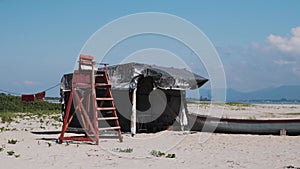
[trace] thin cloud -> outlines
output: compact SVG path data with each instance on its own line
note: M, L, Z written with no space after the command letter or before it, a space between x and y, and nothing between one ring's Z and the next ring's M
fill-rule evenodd
M290 36L283 37L274 35L266 36L267 43L260 44L260 43L254 41L247 47L243 47L239 48L230 46L217 48L223 62L225 68L228 86L231 88L237 89L243 91L248 91L283 85L299 84L300 70L299 66L300 64L300 27L292 29Z
M296 62L294 61L278 60L274 61L275 64L280 65L287 65L296 64Z
M23 84L28 85L34 85L38 83L33 81L27 80L26 79L23 83Z
M274 35L272 34L267 37L267 41L273 46L280 50L280 51L287 52L295 53L300 54L300 25L299 27L293 28L291 30L291 36L289 37L285 37L277 35Z
M300 76L300 69L298 67L294 67L292 70L294 74L298 76L299 78Z

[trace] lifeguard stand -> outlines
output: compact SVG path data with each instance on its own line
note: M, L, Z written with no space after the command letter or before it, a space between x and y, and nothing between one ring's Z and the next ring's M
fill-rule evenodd
M117 133L120 142L124 141L121 134L121 128L119 124L118 118L111 91L111 84L109 84L109 77L107 71L106 64L104 64L104 70L95 70L94 67L95 63L92 56L84 55L81 54L79 60L79 65L78 70L74 70L72 82L72 88L67 105L66 112L63 123L61 134L57 142L61 144L63 140L82 141L88 141L95 142L98 146L99 142L99 131L104 130L115 130ZM75 115L76 115L83 129L83 135L69 136L65 136L68 127L72 120ZM71 106L74 106L74 113L70 114ZM100 125L106 121L105 123L110 125L104 127Z

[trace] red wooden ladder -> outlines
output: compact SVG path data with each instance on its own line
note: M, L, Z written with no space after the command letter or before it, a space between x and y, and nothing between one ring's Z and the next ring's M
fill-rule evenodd
M58 143L62 143L63 140L80 141L88 141L95 142L98 146L99 142L99 130L116 130L121 143L123 140L116 110L112 96L111 91L111 86L109 83L106 65L103 71L96 70L96 76L95 74L93 58L94 57L85 55L80 55L79 64L78 70L75 70L73 74L72 85L72 89L70 93L61 133L60 137L58 139ZM82 127L84 136L80 135L74 136L64 136L72 119L76 115ZM101 127L105 120L110 125L113 121L113 126ZM73 114L69 111L74 104L74 110ZM110 114L108 116L104 114Z

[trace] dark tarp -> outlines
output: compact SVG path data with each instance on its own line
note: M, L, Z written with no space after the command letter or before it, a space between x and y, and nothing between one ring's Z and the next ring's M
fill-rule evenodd
M196 89L200 87L208 81L208 79L184 69L180 69L171 67L166 67L136 63L125 63L127 64L122 64L108 67L108 72L110 79L110 83L112 84L112 88L121 89L128 89L129 85L133 78L138 76L147 77L152 77L154 83L154 87L165 89L178 89L176 90ZM72 74L68 74L63 77L61 83L61 90L71 90L72 78Z

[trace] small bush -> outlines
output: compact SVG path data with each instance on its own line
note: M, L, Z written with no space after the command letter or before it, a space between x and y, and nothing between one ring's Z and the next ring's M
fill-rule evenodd
M133 150L132 148L120 149L122 148L117 148L113 149L113 151L118 152L130 153L134 151Z
M22 154L15 154L15 158L19 158L21 155Z
M1 152L5 149L3 145L1 148L0 146L0 152Z
M227 103L226 104L226 105L233 106L238 106L249 107L252 105L250 104L238 102L229 102Z
M174 154L169 154L165 157L168 158L175 158L177 156Z
M8 144L15 144L19 141L13 139L9 139L11 140L8 140Z
M14 155L15 152L12 150L8 151L7 150L7 154L10 156Z
M165 155L166 154L160 151L153 150L149 153L152 155L156 157L160 157Z
M177 156L174 154L167 154L167 156L164 152L153 150L149 153L152 155L156 157L160 157L164 156L166 158L174 158Z

